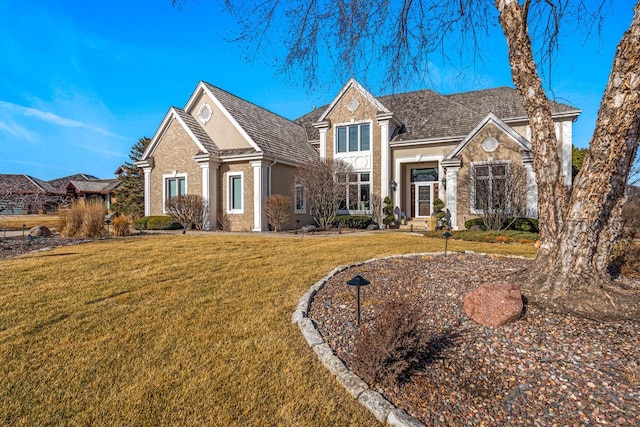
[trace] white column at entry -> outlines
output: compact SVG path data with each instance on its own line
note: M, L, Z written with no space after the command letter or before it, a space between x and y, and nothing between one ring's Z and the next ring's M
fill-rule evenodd
M253 167L254 199L254 224L253 231L266 231L268 224L262 208L265 200L269 196L268 192L269 180L269 170L270 162L264 161L254 161L249 163Z

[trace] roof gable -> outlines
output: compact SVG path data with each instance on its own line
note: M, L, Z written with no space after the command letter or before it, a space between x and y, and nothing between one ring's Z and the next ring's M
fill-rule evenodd
M453 159L460 154L476 136L483 129L488 125L491 124L506 134L517 144L524 150L528 151L531 150L531 146L529 142L494 114L492 113L488 113L483 120L479 122L471 132L443 159L444 161Z
M205 82L200 82L213 101L217 103L220 109L227 114L228 119L234 124L256 151L271 155L278 158L304 162L317 158L317 153L308 142L303 127L283 117L210 84ZM188 102L186 109L191 106Z
M390 113L390 111L376 98L353 78L350 78L348 82L346 83L338 94L320 116L316 121L319 122L326 120L326 119L341 101L351 88L357 91L366 99L380 112Z
M200 151L205 154L218 155L220 151L213 141L192 116L181 109L176 107L171 107L165 116L160 126L154 135L143 155L141 161L147 160L152 155L169 126L174 119L180 124Z
M53 194L58 193L60 191L47 182L25 174L0 174L0 186L4 189L23 194L44 193L49 193Z

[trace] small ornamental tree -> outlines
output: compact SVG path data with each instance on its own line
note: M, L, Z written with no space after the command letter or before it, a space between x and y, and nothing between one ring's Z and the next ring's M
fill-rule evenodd
M433 205L434 215L436 219L436 229L442 229L448 225L446 218L446 213L444 209L445 205L443 201L437 196L434 200Z
M275 232L279 232L288 222L291 216L293 205L292 197L282 194L274 194L266 199L263 209L263 211L268 221L273 227Z
M307 197L311 210L312 216L319 227L324 228L328 228L333 221L341 202L345 199L348 182L348 174L351 169L349 165L343 161L337 160L318 159L307 163L299 168L294 181L304 186L307 192Z
M383 223L388 227L393 221L395 217L393 213L393 202L390 196L386 196L383 201L384 204L383 209Z
M498 230L507 229L519 217L527 216L527 192L528 188L526 171L524 167L518 164L508 163L497 161L492 161L474 166L471 172L471 201L471 205L478 213L483 220L485 227L489 230Z
M185 234L187 229L192 226L198 229L202 229L204 225L206 208L205 210L205 202L202 196L193 194L187 194L174 197L166 201L166 207L167 215L177 222L183 225L183 234Z

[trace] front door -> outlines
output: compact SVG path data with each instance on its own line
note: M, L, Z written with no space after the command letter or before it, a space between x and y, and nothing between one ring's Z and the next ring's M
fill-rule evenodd
M415 207L416 217L427 217L431 215L432 211L433 185L430 183L415 183L415 201L414 199Z

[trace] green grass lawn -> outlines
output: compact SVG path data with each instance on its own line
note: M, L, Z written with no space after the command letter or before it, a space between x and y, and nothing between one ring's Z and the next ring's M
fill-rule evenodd
M444 240L382 232L370 235L356 234L331 237L271 237L258 235L154 236L98 241L0 261L0 423L15 425L275 425L292 426L345 425L368 426L377 423L322 367L290 318L300 296L335 266L392 254L443 250ZM534 255L534 245L506 245L449 241L449 249Z

